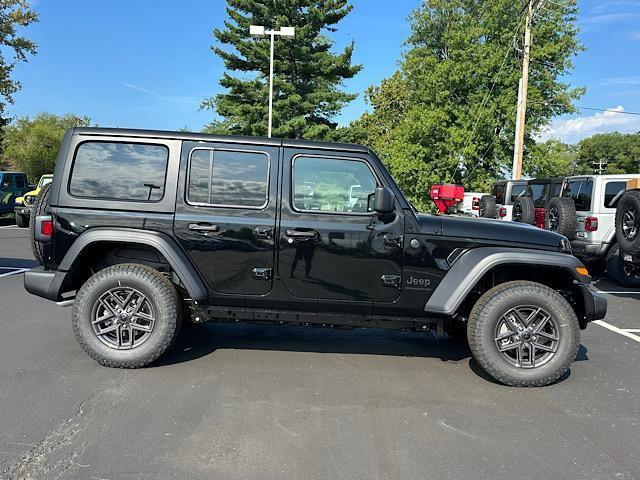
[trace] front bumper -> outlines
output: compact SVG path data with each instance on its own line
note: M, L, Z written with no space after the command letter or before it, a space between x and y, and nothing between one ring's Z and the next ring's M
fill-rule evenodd
M24 273L24 281L25 289L30 293L50 300L57 301L61 300L61 296L63 283L66 277L66 272L46 270L42 267L36 267Z
M603 319L606 315L607 309L607 299L602 295L594 291L587 285L581 283L580 288L583 297L584 305L584 315L583 319L580 319L580 325L582 329L586 328L586 324L591 321Z
M23 215L30 216L31 211L33 207L20 205L19 206L15 206L14 211L16 215Z

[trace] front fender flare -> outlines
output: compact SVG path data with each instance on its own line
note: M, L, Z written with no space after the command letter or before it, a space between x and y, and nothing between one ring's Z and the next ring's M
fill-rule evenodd
M590 283L590 277L579 275L575 269L584 265L576 257L563 253L558 252L512 248L480 247L468 251L458 258L428 300L424 308L425 312L449 316L454 314L467 296L487 272L500 265L515 264L534 266L543 266L561 268L569 272L580 283Z
M173 239L167 235L160 232L121 228L98 228L88 229L77 238L62 260L58 267L58 271L66 273L70 271L75 261L87 247L98 242L126 243L144 245L154 248L164 257L181 281L192 299L198 301L205 301L208 297L208 293L204 283L186 255Z

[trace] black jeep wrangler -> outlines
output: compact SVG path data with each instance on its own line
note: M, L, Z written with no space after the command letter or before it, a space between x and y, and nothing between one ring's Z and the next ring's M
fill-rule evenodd
M591 290L589 273L571 253L569 242L563 236L526 225L489 220L419 214L409 204L376 154L363 146L305 141L114 129L78 128L66 132L57 161L53 184L42 192L34 209L34 251L43 264L24 275L27 291L57 302L73 304L73 329L78 340L90 356L105 366L131 368L146 366L172 347L182 322L237 321L350 327L380 327L467 333L470 349L480 365L496 379L508 385L537 386L558 380L574 360L580 343L579 330L606 314L606 301Z

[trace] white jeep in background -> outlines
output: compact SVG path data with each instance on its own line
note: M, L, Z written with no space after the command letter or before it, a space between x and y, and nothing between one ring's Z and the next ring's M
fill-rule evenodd
M616 206L626 188L627 181L634 178L640 178L640 174L617 174L613 175L583 175L567 177L564 182L560 197L551 201L546 214L546 228L561 233L571 240L574 255L591 263L604 261L610 277L621 285L629 287L640 287L640 269L632 263L624 260L616 240L615 224Z
M496 218L502 220L512 220L512 216L513 206L517 199L525 194L527 189L527 180L501 180L494 183L491 194L489 195L484 195L480 198L479 213L479 217L490 218Z

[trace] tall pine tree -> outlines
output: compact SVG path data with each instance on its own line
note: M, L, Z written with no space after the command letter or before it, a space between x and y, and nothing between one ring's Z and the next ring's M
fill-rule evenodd
M203 101L202 108L215 110L220 118L205 128L208 132L263 136L267 134L269 77L269 55L270 41L268 37L250 38L249 25L263 25L269 29L278 29L283 26L296 27L295 39L276 38L274 67L273 136L289 138L322 139L334 138L337 126L334 119L344 105L358 96L343 90L342 80L351 78L361 70L362 65L352 65L353 42L340 53L331 52L333 42L325 35L336 31L335 25L351 11L352 7L347 0L227 0L229 20L225 22L225 29L214 29L214 35L220 44L212 45L212 50L223 59L226 69L237 74L224 73L220 83L227 91Z

